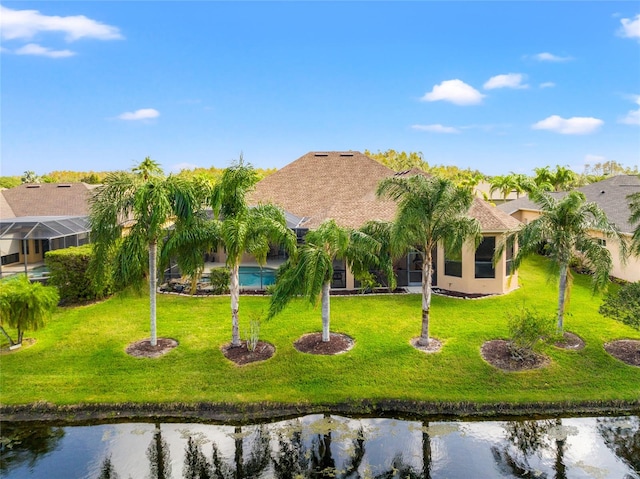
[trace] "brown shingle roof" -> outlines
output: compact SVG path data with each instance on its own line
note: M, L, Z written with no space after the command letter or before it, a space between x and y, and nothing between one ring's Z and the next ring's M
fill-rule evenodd
M354 151L338 152L310 152L259 182L250 197L250 203L254 204L270 202L297 216L309 218L301 226L314 229L327 219L333 219L342 226L357 228L369 220L394 220L397 205L391 200L377 199L375 193L380 180L396 175L394 171L359 152ZM508 230L517 227L520 223L509 215L499 210L482 200L476 198L469 214L479 220L483 231L495 232ZM409 170L396 174L403 177L415 174L427 175L421 170Z
M343 226L359 227L367 220L376 217L376 212L389 210L390 204L375 198L375 191L380 180L394 175L394 171L357 151L334 152L310 152L260 181L250 196L250 202L254 204L271 202L298 216L309 217L305 227L314 228L331 217ZM388 212L383 216L388 220L394 216L387 218Z
M510 230L518 228L522 223L508 214L485 201L476 197L469 211L469 215L479 221L483 232L498 232Z
M26 184L4 190L1 193L4 199L9 206L14 217L35 216L84 216L89 214L89 206L88 202L93 186L82 183L60 184L50 183ZM0 217L5 218L12 216L5 216L5 209L1 208Z
M6 200L3 193L0 193L0 218L13 218L16 216L15 215L9 204ZM5 192L5 189L1 190Z

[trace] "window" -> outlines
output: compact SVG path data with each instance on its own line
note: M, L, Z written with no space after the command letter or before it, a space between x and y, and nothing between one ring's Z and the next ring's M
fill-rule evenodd
M35 253L38 254L40 253L40 246L41 240L34 240L35 249Z
M19 253L12 253L14 254L9 254L1 257L1 263L2 265L11 264L19 262Z
M512 275L513 271L512 265L513 261L515 240L512 238L507 241L505 253L506 259L506 275L508 276Z
M24 254L28 255L30 254L29 247L29 241L27 240L21 240L21 252L24 256ZM26 253L25 250L25 245L26 247Z
M484 237L477 249L475 255L475 278L495 278L495 269L493 263L493 258L495 250L495 237Z
M449 276L458 277L462 277L462 257L461 250L456 251L445 251L445 275Z
M596 238L596 243L602 246L606 247L606 240L601 238Z

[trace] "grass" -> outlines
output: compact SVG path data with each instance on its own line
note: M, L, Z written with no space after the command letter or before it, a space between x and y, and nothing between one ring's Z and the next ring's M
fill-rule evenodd
M637 401L640 397L640 368L628 366L606 354L602 343L623 338L640 339L640 332L598 314L601 297L591 295L588 277L576 276L564 328L584 338L586 349L571 352L546 345L544 351L551 359L551 365L542 369L516 373L500 372L482 360L479 350L484 341L507 337L506 312L525 306L553 316L558 292L554 283L547 280L544 259L536 258L526 263L520 273L520 289L505 296L472 301L434 296L431 311L431 335L445 342L441 353L427 355L412 348L408 341L420 332L420 295L333 297L331 331L349 334L356 340L355 347L346 354L329 357L302 354L293 349L293 342L304 333L321 330L320 311L295 300L281 315L261 326L260 338L277 346L275 356L268 361L239 367L224 358L219 347L231 340L229 297L189 297L158 295L158 335L179 340L179 346L161 359L132 358L124 352L129 342L148 337L148 297L120 296L89 306L60 309L42 330L25 334L38 340L33 346L0 356L2 406L46 402L58 405L105 403L231 403L239 406L262 402L291 403L306 405L388 400L490 404L573 403L599 401ZM241 335L247 335L251 318L268 308L268 297L240 297Z

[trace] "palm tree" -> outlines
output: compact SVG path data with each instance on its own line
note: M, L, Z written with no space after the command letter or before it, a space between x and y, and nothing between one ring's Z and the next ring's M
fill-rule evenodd
M192 186L187 180L174 176L165 177L157 164L147 157L141 164L130 172L115 172L109 174L90 200L90 211L91 237L94 244L94 262L99 283L104 281L105 265L114 257L113 275L117 285L122 286L142 281L147 273L149 281L151 345L157 347L156 314L156 287L158 242L165 234L167 224L177 215L188 218L192 213L195 197ZM145 255L149 259L145 267Z
M50 317L57 306L59 299L58 289L52 286L44 286L38 282L31 283L26 274L22 274L0 281L0 331L9 341L10 345L19 347L22 343L25 330L36 330L44 326L45 320ZM17 329L17 342L11 338L4 328L5 325Z
M287 227L286 219L283 211L274 205L268 204L249 207L246 197L258 180L258 176L253 166L244 163L242 157L237 163L224 170L219 182L209 192L205 186L201 187L198 196L205 195L204 202L213 208L213 219L206 219L202 212L195 214L191 213L186 217L178 217L175 230L169 239L163 252L163 261L175 254L182 273L194 276L205 267L203 253L221 246L226 250L226 264L230 271L230 283L232 330L232 347L241 346L239 327L239 269L244 253L248 253L254 256L259 265L265 264L271 245L280 245L289 253L294 253L296 245L296 237L292 230Z
M512 173L508 176L511 176L513 180L513 190L515 190L518 199L522 193L529 193L535 189L535 184L533 180L525 174L520 174Z
M566 190L571 187L577 178L577 174L569 168L557 165L553 174L553 179L552 184L556 192L557 191L562 191Z
M34 171L28 170L30 171L25 171L22 177L21 178L21 183L24 184L40 183L42 179L41 177L37 175Z
M631 211L631 215L629 219L629 223L637 225L636 226L633 233L632 240L632 250L635 255L640 256L640 193L635 193L627 197L630 201L629 207Z
M553 182L554 180L554 175L551 171L549 166L534 168L535 176L533 180L535 185L536 185L536 189L547 191L550 191L554 190Z
M500 175L490 178L490 194L493 194L494 191L501 191L504 201L506 201L507 197L513 190L517 188L517 184L515 179L513 175Z
M380 243L364 232L340 227L334 220L326 220L315 230L309 231L305 237L305 244L300 247L296 255L290 258L280 267L271 300L268 318L274 317L285 307L293 296L300 295L308 299L314 306L320 297L321 302L322 330L322 342L330 342L330 293L334 260L345 260L356 277L361 278L367 275L370 267L379 264L377 254L380 250Z
M390 238L391 249L398 258L412 251L417 251L422 257L422 325L418 346L429 346L429 320L430 316L433 251L440 242L449 250L459 251L466 240L472 240L477 248L481 238L479 223L466 215L473 201L473 194L467 189L457 187L447 179L417 175L404 178L392 177L382 180L377 189L377 196L396 200L398 207Z
M627 242L614 223L609 222L605 214L595 203L587 202L583 193L573 190L558 201L547 192L538 192L531 197L541 206L541 216L525 225L519 230L507 235L507 241L517 239L518 250L513 260L513 268L517 270L525 257L538 252L543 245L547 245L546 251L559 278L559 284L557 318L557 332L562 334L567 295L572 279L569 264L577 252L585 258L593 272L592 285L594 292L602 289L608 283L612 265L611 255L601 241L591 236L590 231L598 231L608 238L613 238L619 241L622 259L627 257ZM496 257L502 253L505 247L503 243L496 250Z

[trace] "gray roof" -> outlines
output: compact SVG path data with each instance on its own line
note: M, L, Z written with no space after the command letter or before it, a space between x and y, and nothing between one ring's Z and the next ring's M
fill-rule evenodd
M91 228L87 216L48 216L38 217L32 216L30 217L23 217L0 220L0 239L52 239L89 232Z
M640 192L640 177L635 175L619 175L578 188L585 196L587 201L594 202L604 211L610 221L618 226L623 233L632 233L635 227L629 223L630 212L628 195ZM512 214L520 210L526 210L539 211L539 206L527 197L525 197L499 205L498 208L507 213ZM562 198L568 192L559 192L550 194L557 198Z

